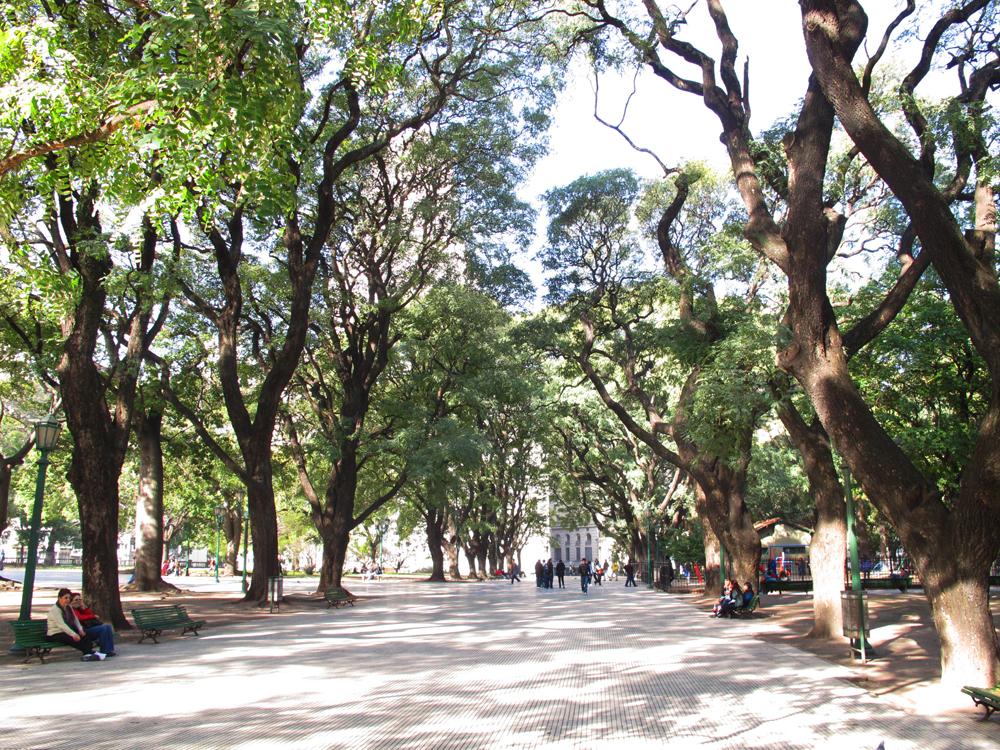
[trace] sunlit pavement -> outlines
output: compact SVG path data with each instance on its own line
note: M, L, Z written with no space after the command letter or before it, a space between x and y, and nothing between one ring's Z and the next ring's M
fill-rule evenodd
M363 597L354 608L264 615L250 623L206 629L200 638L167 635L159 644L122 645L119 658L86 664L63 652L47 664L22 665L9 656L0 660L0 748L29 748L319 748L687 748L878 748L1000 748L1000 724L969 719L905 715L837 677L838 668L790 647L767 645L748 637L748 622L712 619L680 599L616 583L593 589L585 597L568 579L566 590L538 590L532 582L463 584L392 583L351 585Z

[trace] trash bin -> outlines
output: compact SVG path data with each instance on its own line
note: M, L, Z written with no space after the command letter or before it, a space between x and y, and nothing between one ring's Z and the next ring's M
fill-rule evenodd
M842 591L842 623L844 636L851 639L852 656L860 659L864 662L872 654L867 640L870 630L867 591Z
M280 603L283 596L283 576L269 576L269 594L268 598L269 604L269 611L271 613L280 608Z

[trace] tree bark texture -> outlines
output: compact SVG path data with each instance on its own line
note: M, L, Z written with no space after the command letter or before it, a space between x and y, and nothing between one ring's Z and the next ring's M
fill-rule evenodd
M802 458L816 510L815 528L810 547L810 564L813 581L813 626L808 637L819 639L831 639L842 635L841 593L844 589L844 563L846 556L846 505L842 486L837 475L829 439L818 420L808 426L787 395L779 401L778 414Z
M432 574L427 580L431 582L446 582L444 568L445 564L443 547L444 537L444 514L438 508L428 508L425 513L428 547L432 562Z
M160 410L151 409L144 413L138 408L133 421L139 456L139 478L135 520L135 545L134 578L128 589L136 591L153 591L176 590L175 586L163 581L161 574L164 550L163 503L163 458L161 432L163 415Z
M714 600L720 597L722 593L722 579L723 573L720 566L720 558L721 546L717 537L707 516L704 493L696 482L695 487L696 513L702 526L703 542L706 561L703 572L703 578L705 586L703 596L707 599Z

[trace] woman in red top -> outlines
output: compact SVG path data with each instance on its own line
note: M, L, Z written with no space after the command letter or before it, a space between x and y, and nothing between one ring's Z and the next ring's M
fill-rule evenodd
M111 626L102 624L99 618L88 608L84 606L81 595L77 593L71 593L70 604L86 635L99 642L99 650L106 656L111 657L116 656L113 640L113 630Z

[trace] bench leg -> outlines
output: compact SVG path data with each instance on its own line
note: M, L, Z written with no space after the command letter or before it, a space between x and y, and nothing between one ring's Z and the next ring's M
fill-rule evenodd
M160 630L148 628L144 628L142 632L143 634L138 643L142 643L146 637L151 637L154 643L158 643L158 636L163 632Z
M989 720L992 715L997 709L986 704L977 699L973 698L974 702L977 706L982 706L985 710L985 714L979 718L979 721L985 721Z
M38 657L41 663L45 664L46 662L44 657L51 651L51 648L39 647L40 646L25 647L26 658L22 663L27 664L33 658Z

